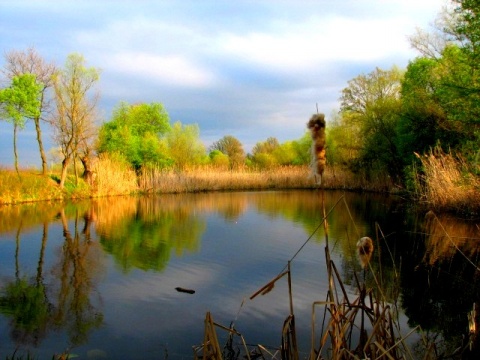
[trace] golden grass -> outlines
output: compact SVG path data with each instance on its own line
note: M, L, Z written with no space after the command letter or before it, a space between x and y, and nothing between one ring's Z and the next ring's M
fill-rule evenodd
M295 166L279 167L263 171L246 169L233 171L223 170L205 166L196 168L187 169L181 172L158 169L147 169L139 176L139 187L142 192L165 193L199 192L206 191L222 191L288 189L313 189L318 187L310 168L306 166ZM377 191L390 190L391 184L385 181L380 180L373 182L368 182L345 170L328 167L323 176L322 186L327 189L375 190Z
M472 212L480 210L480 177L474 174L465 161L461 156L450 153L446 153L438 148L423 156L417 155L421 162L423 174L417 170L415 175L417 192L420 199L435 209L444 210L451 210L463 212Z
M101 155L93 167L96 174L94 187L92 190L93 195L98 196L121 195L135 193L138 189L136 173L133 171L125 161L113 158L107 155Z
M15 171L7 169L0 169L0 204L11 204L44 200L54 200L61 199L65 196L53 180L31 170L23 171L18 174Z

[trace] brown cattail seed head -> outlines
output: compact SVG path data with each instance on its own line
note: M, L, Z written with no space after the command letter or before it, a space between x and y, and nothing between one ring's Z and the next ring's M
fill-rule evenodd
M321 177L325 169L326 162L325 139L326 141L325 128L326 124L324 114L315 114L312 116L307 124L307 126L311 133L312 141L313 139L312 148L312 166L315 173Z
M358 241L356 245L357 247L357 254L359 259L360 265L364 268L367 266L370 261L372 255L374 250L374 247L372 239L368 237L363 237L358 240Z

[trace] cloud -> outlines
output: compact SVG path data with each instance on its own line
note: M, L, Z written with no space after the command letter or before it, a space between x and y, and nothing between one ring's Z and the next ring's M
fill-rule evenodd
M180 55L168 55L164 56L140 52L136 53L128 52L122 52L113 55L103 63L110 71L132 76L137 76L141 78L160 83L164 83L172 86L187 87L208 87L215 83L215 75L208 70L203 68L198 64L193 63L191 60Z
M402 19L398 18L391 18L375 20L366 22L364 20L341 17L333 17L326 19L316 17L298 25L286 24L281 28L268 32L252 32L245 34L228 34L219 39L220 43L225 44L224 49L233 57L237 57L245 61L268 68L284 71L308 71L318 66L334 62L357 62L376 61L392 55L399 55L404 56L410 54L410 50L405 38Z

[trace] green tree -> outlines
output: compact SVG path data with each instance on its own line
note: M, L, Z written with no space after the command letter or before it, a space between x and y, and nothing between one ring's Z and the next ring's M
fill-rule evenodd
M39 116L40 108L40 103L39 96L42 85L37 83L35 74L25 74L18 76L13 76L11 86L0 91L0 114L2 118L4 118L13 123L14 130L13 135L14 159L15 168L18 174L18 159L17 146L16 141L18 128L23 129L25 124L26 118L34 118Z
M402 84L402 107L401 116L397 127L399 151L404 160L404 165L409 165L413 161L415 152L421 154L433 147L439 142L447 147L454 142L458 138L456 132L454 136L450 136L449 125L447 121L447 115L440 102L438 94L438 90L441 84L438 80L437 71L439 64L438 59L426 58L417 58L408 65Z
M211 145L210 150L218 150L224 154L228 156L230 169L240 168L239 167L244 164L245 158L245 153L242 145L240 141L231 135L227 135L222 138Z
M273 137L269 137L266 141L262 142L257 142L257 144L253 147L252 151L252 155L251 159L254 164L261 168L271 168L276 166L279 164L273 152L278 149L280 145L277 139Z
M387 174L396 179L402 172L402 162L399 156L396 141L396 128L401 107L400 91L403 74L398 68L394 67L389 70L382 70L378 68L366 75L360 75L348 82L348 87L342 91L341 102L341 109L342 121L352 129L353 135L359 137L360 148L358 157L352 161L350 165L353 170L364 172L368 176L375 172Z
M292 147L296 154L296 156L293 161L293 165L306 165L310 163L310 159L311 151L312 141L310 133L307 130L300 139L292 141Z
M203 163L206 157L206 148L200 140L200 131L197 124L187 125L182 125L180 121L173 124L173 125L171 130L166 134L165 138L170 158L173 160L178 170L184 170L187 166Z
M138 172L144 165L158 165L165 166L171 163L166 155L166 147L160 140L161 136L167 133L170 129L169 116L161 103L152 103L148 104L144 103L132 105L122 101L113 111L112 119L108 122L103 124L100 130L99 136L98 149L100 153L107 152L121 154Z
M70 162L78 156L80 151L85 152L90 152L91 143L96 135L96 129L94 125L96 114L96 107L99 95L95 90L95 86L99 78L99 70L93 67L87 68L85 65L85 59L79 54L70 54L67 59L64 68L58 71L54 77L54 83L56 112L52 118L52 125L54 129L54 140L61 149L63 157L62 164L62 169L60 181L60 188L64 186L67 174L67 170Z
M39 98L39 111L33 117L42 165L42 171L43 175L47 175L47 160L42 139L42 132L40 124L43 115L50 111L49 91L53 86L53 76L56 71L56 66L52 63L47 63L38 53L34 48L29 48L25 51L18 51L14 50L10 51L5 54L5 64L3 72L6 77L11 81L16 76L20 76L26 74L34 74L40 87Z
M228 156L224 154L220 151L215 149L216 150L212 150L209 154L210 162L214 167L221 169L228 169L229 167L229 160Z

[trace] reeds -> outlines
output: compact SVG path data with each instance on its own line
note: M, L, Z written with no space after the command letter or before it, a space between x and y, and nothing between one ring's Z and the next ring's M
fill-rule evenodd
M414 174L416 192L420 199L435 209L440 210L453 210L461 212L476 212L480 210L480 178L461 156L450 153L445 153L438 147L423 156L416 154L420 160L422 165L422 169L416 169Z
M94 165L95 178L93 191L93 195L99 196L118 195L130 194L136 192L138 188L137 181L137 177L134 171L130 167L127 162L122 159L102 154Z
M357 244L357 250L362 266L361 273L354 273L354 289L347 291L335 263L331 260L328 236L327 214L323 208L323 222L314 232L323 225L325 236L325 253L328 281L327 298L323 301L312 301L312 307L310 360L337 359L387 359L415 359L406 342L407 338L419 329L415 328L402 337L398 320L398 313L395 303L389 302L384 294L381 274L375 273L370 261L375 254L373 240L369 237L361 237ZM282 330L282 342L278 348L267 354L259 344L253 349L245 350L244 357L276 358L277 354L281 354L281 359L295 360L299 358L295 329L295 323L290 270L291 262L302 249L303 245L288 262L286 269L254 293L249 299L252 300L259 295L267 295L278 281L288 275L290 310ZM219 345L210 343L216 336L206 335L203 346L195 348L197 358L219 359L218 354ZM316 313L319 306L323 309L323 318L319 325L316 318ZM427 350L425 359L430 358L436 348L432 347ZM369 278L373 284L367 285L366 278ZM234 359L240 358L240 351ZM334 208L341 202L339 198ZM320 326L319 336L316 335ZM313 238L313 233L307 241Z

